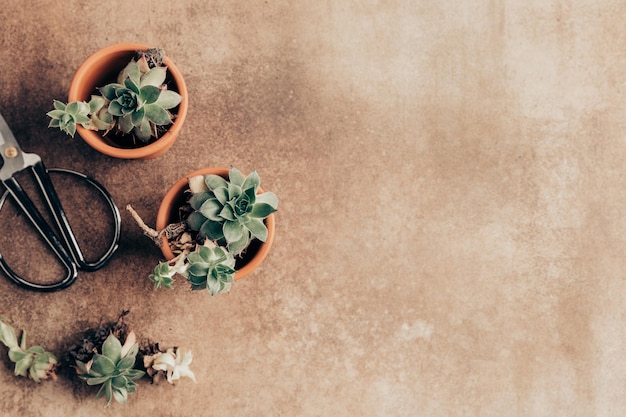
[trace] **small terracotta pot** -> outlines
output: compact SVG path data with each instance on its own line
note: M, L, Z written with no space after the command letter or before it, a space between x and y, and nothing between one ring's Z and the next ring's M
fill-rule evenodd
M188 178L198 175L216 174L228 180L229 168L204 168L187 174L176 182L165 195L162 201L157 214L156 225L157 230L161 230L169 224L181 221L177 216L176 210L185 202L184 192L188 186ZM267 256L274 239L275 231L275 214L270 214L264 221L268 231L268 236L265 242L261 242L256 239L252 241L245 254L241 259L237 258L235 280L241 279L248 275L259 266ZM164 236L161 248L162 252L167 260L173 259L174 255L170 249L167 239ZM260 186L257 193L264 192Z
M166 57L164 63L168 71L168 77L172 79L175 85L173 89L181 95L182 99L178 107L174 121L166 133L150 144L135 148L122 148L117 146L110 140L103 136L97 131L86 129L81 126L77 126L77 132L91 147L106 155L123 159L146 159L158 157L165 153L174 143L181 129L186 117L188 106L188 91L182 74L172 61ZM84 61L76 72L71 83L67 101L88 101L97 88L102 86L116 78L119 73L132 58L137 50L144 50L150 47L139 43L119 43L100 49Z

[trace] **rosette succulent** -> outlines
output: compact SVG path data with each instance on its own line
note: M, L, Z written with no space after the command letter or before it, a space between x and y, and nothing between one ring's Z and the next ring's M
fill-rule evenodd
M48 127L56 127L73 137L76 131L76 126L80 125L87 129L108 132L114 128L124 134L131 134L142 142L147 142L154 137L158 137L158 127L173 123L173 114L169 111L179 105L182 98L176 91L168 90L166 84L167 68L161 65L162 59L153 59L153 54L162 56L163 50L151 50L142 53L139 59L132 59L119 74L117 80L98 89L101 95L93 95L89 102L76 101L66 104L57 100L53 101L54 109L46 114L51 119Z
M188 351L183 354L179 348L171 348L163 352L159 352L153 355L144 356L144 366L147 370L147 374L152 378L154 382L159 382L164 376L170 384L174 384L175 382L183 377L187 377L196 382L195 376L189 367L192 361L192 352Z
M125 134L132 132L139 139L146 142L152 137L157 135L156 126L168 125L172 123L172 115L168 110L177 106L181 102L181 97L178 93L166 89L164 83L166 76L166 67L149 68L146 60L143 56L139 62L132 60L122 72L117 83L108 84L100 89L102 96L109 102L107 110L109 114L118 119L118 127Z
M229 291L234 281L235 271L235 260L233 255L224 247L217 246L207 239L204 244L197 247L195 251L188 254L184 253L177 257L173 265L167 261L159 263L155 268L154 273L148 277L154 282L154 289L161 287L171 289L174 281L174 275L179 274L185 277L191 285L192 290L202 290L207 289L211 295Z
M90 361L86 363L76 360L77 373L81 379L85 380L88 385L102 385L96 397L106 396L106 406L108 406L113 398L120 403L126 403L128 394L136 391L136 385L135 380L140 378L146 373L134 368L137 354L139 349L134 332L130 332L126 338L124 345L111 333L102 345L102 354L95 353Z
M0 340L9 350L8 355L10 360L15 363L14 373L18 376L29 377L36 382L48 379L56 379L57 358L51 353L46 351L41 346L34 346L26 349L26 332L22 332L21 340L19 344L17 339L15 330L10 326L3 322L4 318L0 318Z
M53 103L54 109L46 114L51 119L48 127L56 127L71 136L74 137L76 130L76 125L79 124L86 127L90 120L90 105L84 102L73 102L66 104L55 99Z
M278 198L274 193L268 192L257 194L260 183L260 178L257 172L253 172L246 177L237 168L230 168L228 180L216 175L210 174L203 177L203 182L195 178L190 179L190 184L195 184L191 189L193 194L189 202L194 211L187 217L187 224L193 230L198 231L201 237L216 242L221 246L226 246L231 253L238 256L248 247L252 239L256 238L263 242L267 239L268 231L263 221L268 216L277 210Z
M207 240L204 245L198 247L196 251L190 253L187 257L188 266L183 274L191 284L192 290L198 290L207 289L211 295L229 291L234 280L235 270L235 260L232 254L225 248L218 246Z

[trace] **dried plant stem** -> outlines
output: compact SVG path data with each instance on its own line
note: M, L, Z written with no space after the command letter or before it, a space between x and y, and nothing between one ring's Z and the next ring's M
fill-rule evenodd
M143 232L145 236L149 237L159 248L163 242L162 238L165 236L168 239L174 239L185 231L186 227L184 222L170 224L162 230L158 231L146 225L145 223L129 203L126 208L130 213Z

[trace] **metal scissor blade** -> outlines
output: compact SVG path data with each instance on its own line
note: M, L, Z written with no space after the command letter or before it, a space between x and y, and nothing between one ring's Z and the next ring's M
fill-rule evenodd
M5 145L9 146L13 146L19 148L19 146L11 130L2 115L0 113L0 147Z
M4 181L10 178L16 173L28 167L33 165L41 160L38 155L30 153L24 153L21 149L11 130L0 113L0 156L1 160L0 167L0 181Z

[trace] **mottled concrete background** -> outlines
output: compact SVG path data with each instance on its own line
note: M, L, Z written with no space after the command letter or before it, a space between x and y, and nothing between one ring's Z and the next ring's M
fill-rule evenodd
M16 327L28 329L29 340L58 353L70 335L130 308L129 322L140 335L193 351L197 384L184 379L175 387L142 383L127 405L112 404L108 409L64 380L39 386L13 377L9 365L0 361L0 415L39 416L569 416L626 416L625 280L626 222L625 158L626 4L617 0L359 1L166 1L4 0L0 9L0 109L26 151L39 153L50 167L66 167L87 173L106 185L121 208L130 202L152 224L162 195L182 174L206 166L236 166L244 171L259 170L264 188L281 196L275 245L261 269L235 286L229 295L214 297L188 291L182 280L173 292L153 291L147 277L160 256L123 212L122 248L106 269L80 275L75 286L56 294L34 294L0 279L0 313ZM190 108L180 139L166 156L151 161L121 161L99 155L78 138L71 140L45 126L53 98L65 99L72 75L83 59L99 48L120 41L137 41L164 48L187 78ZM21 239L14 215L2 223L1 254L42 275L52 267ZM99 245L102 227L79 226L87 243ZM90 207L90 199L79 193L65 197L76 205Z

